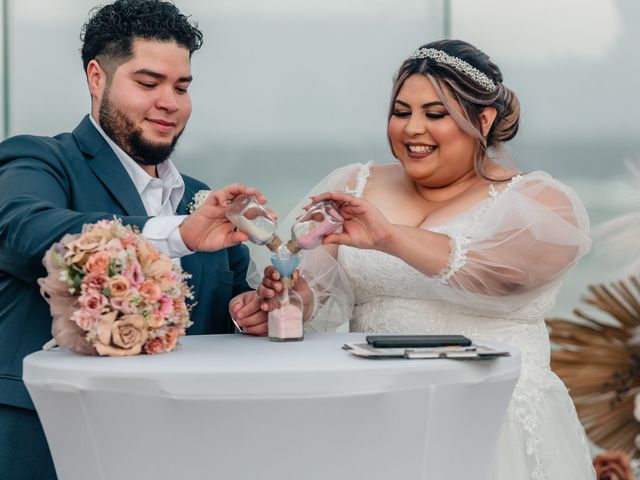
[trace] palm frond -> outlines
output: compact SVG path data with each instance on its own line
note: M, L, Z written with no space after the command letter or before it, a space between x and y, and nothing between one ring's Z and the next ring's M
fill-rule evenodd
M575 319L552 318L547 320L552 344L551 367L567 386L575 404L578 414L589 437L599 446L608 450L623 450L633 457L640 455L634 441L640 433L640 422L634 418L635 396L640 393L640 347L637 343L640 331L640 281L634 276L627 280L607 284L591 285L582 300L590 311L578 307L574 311Z

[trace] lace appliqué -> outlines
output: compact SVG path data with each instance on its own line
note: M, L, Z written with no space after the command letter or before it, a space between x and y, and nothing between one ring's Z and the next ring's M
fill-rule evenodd
M543 453L543 438L540 431L540 423L539 418L544 412L544 397L541 391L537 388L526 388L521 381L516 387L512 398L512 402L510 412L520 424L524 430L528 434L525 445L525 451L528 456L533 459L534 466L530 478L542 480L549 478L549 474L546 464L546 459Z
M503 189L499 190L495 188L493 184L490 185L489 190L489 194L493 199L497 198L500 194L508 191L515 185L522 180L523 176L524 175L518 174L511 178L511 179L506 185Z
M444 269L437 275L434 278L442 283L446 285L451 277L464 266L467 260L467 251L464 246L470 242L470 240L456 231L450 228L440 228L436 229L432 229L432 231L446 235L450 238L451 251L449 255L448 262Z
M437 275L433 278L446 285L451 277L464 266L467 260L467 251L463 246L471 242L468 238L460 234L452 228L444 227L442 228L433 228L431 231L444 234L450 238L451 250L449 257L447 266ZM520 174L515 176L508 182L504 188L499 190L492 184L489 187L489 191L490 201L486 201L482 208L478 210L474 216L474 223L478 223L495 202L500 195L508 191L524 177Z
M361 197L367 182L371 174L370 169L373 162L369 161L359 167L356 185L352 190L345 186L345 193L357 197Z

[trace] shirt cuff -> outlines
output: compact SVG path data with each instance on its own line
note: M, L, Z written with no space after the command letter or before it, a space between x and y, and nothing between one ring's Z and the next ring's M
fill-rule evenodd
M184 243L180 234L179 226L188 215L175 215L173 216L160 216L151 218L146 222L142 232L143 237L147 239L157 250L168 255L172 258L179 258L194 253L188 249Z

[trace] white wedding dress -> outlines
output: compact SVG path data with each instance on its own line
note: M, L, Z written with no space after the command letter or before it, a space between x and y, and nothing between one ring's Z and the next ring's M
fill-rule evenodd
M340 246L337 256L338 266L332 271L326 260L311 252L302 264L325 305L322 310L337 306L349 319L349 331L379 333L420 333L463 334L471 338L499 341L517 347L522 353L522 368L501 433L493 478L500 480L582 480L595 478L584 432L564 384L550 369L550 344L544 320L555 301L563 274L590 248L588 217L580 201L570 189L543 172L515 176L510 182L489 187L486 200L442 225L428 229L450 236L452 249L448 267L436 278L426 276L396 257L376 251ZM362 195L370 172L370 165L358 164L340 169L318 186L314 191L343 189L356 196ZM515 281L522 287L516 292L508 289ZM330 317L336 325L335 309ZM318 328L319 319L311 325Z

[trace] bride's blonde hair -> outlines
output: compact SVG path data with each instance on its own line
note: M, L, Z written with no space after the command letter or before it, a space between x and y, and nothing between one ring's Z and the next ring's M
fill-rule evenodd
M486 170L486 161L489 150L493 152L492 158L500 160L508 160L507 156L501 148L501 144L514 138L519 128L520 108L519 100L514 92L502 84L503 78L500 70L487 55L469 43L458 40L441 40L421 46L416 53L422 51L433 52L437 55L414 55L403 62L394 78L388 121L393 114L395 101L402 86L409 77L416 74L424 75L431 81L437 94L451 116L461 129L476 139L476 147L474 155L474 167L478 176L491 181L507 180L488 177ZM480 114L485 107L495 107L497 115L486 137L481 132ZM452 108L444 93L445 88L461 107L462 115ZM450 60L445 63L440 57Z

